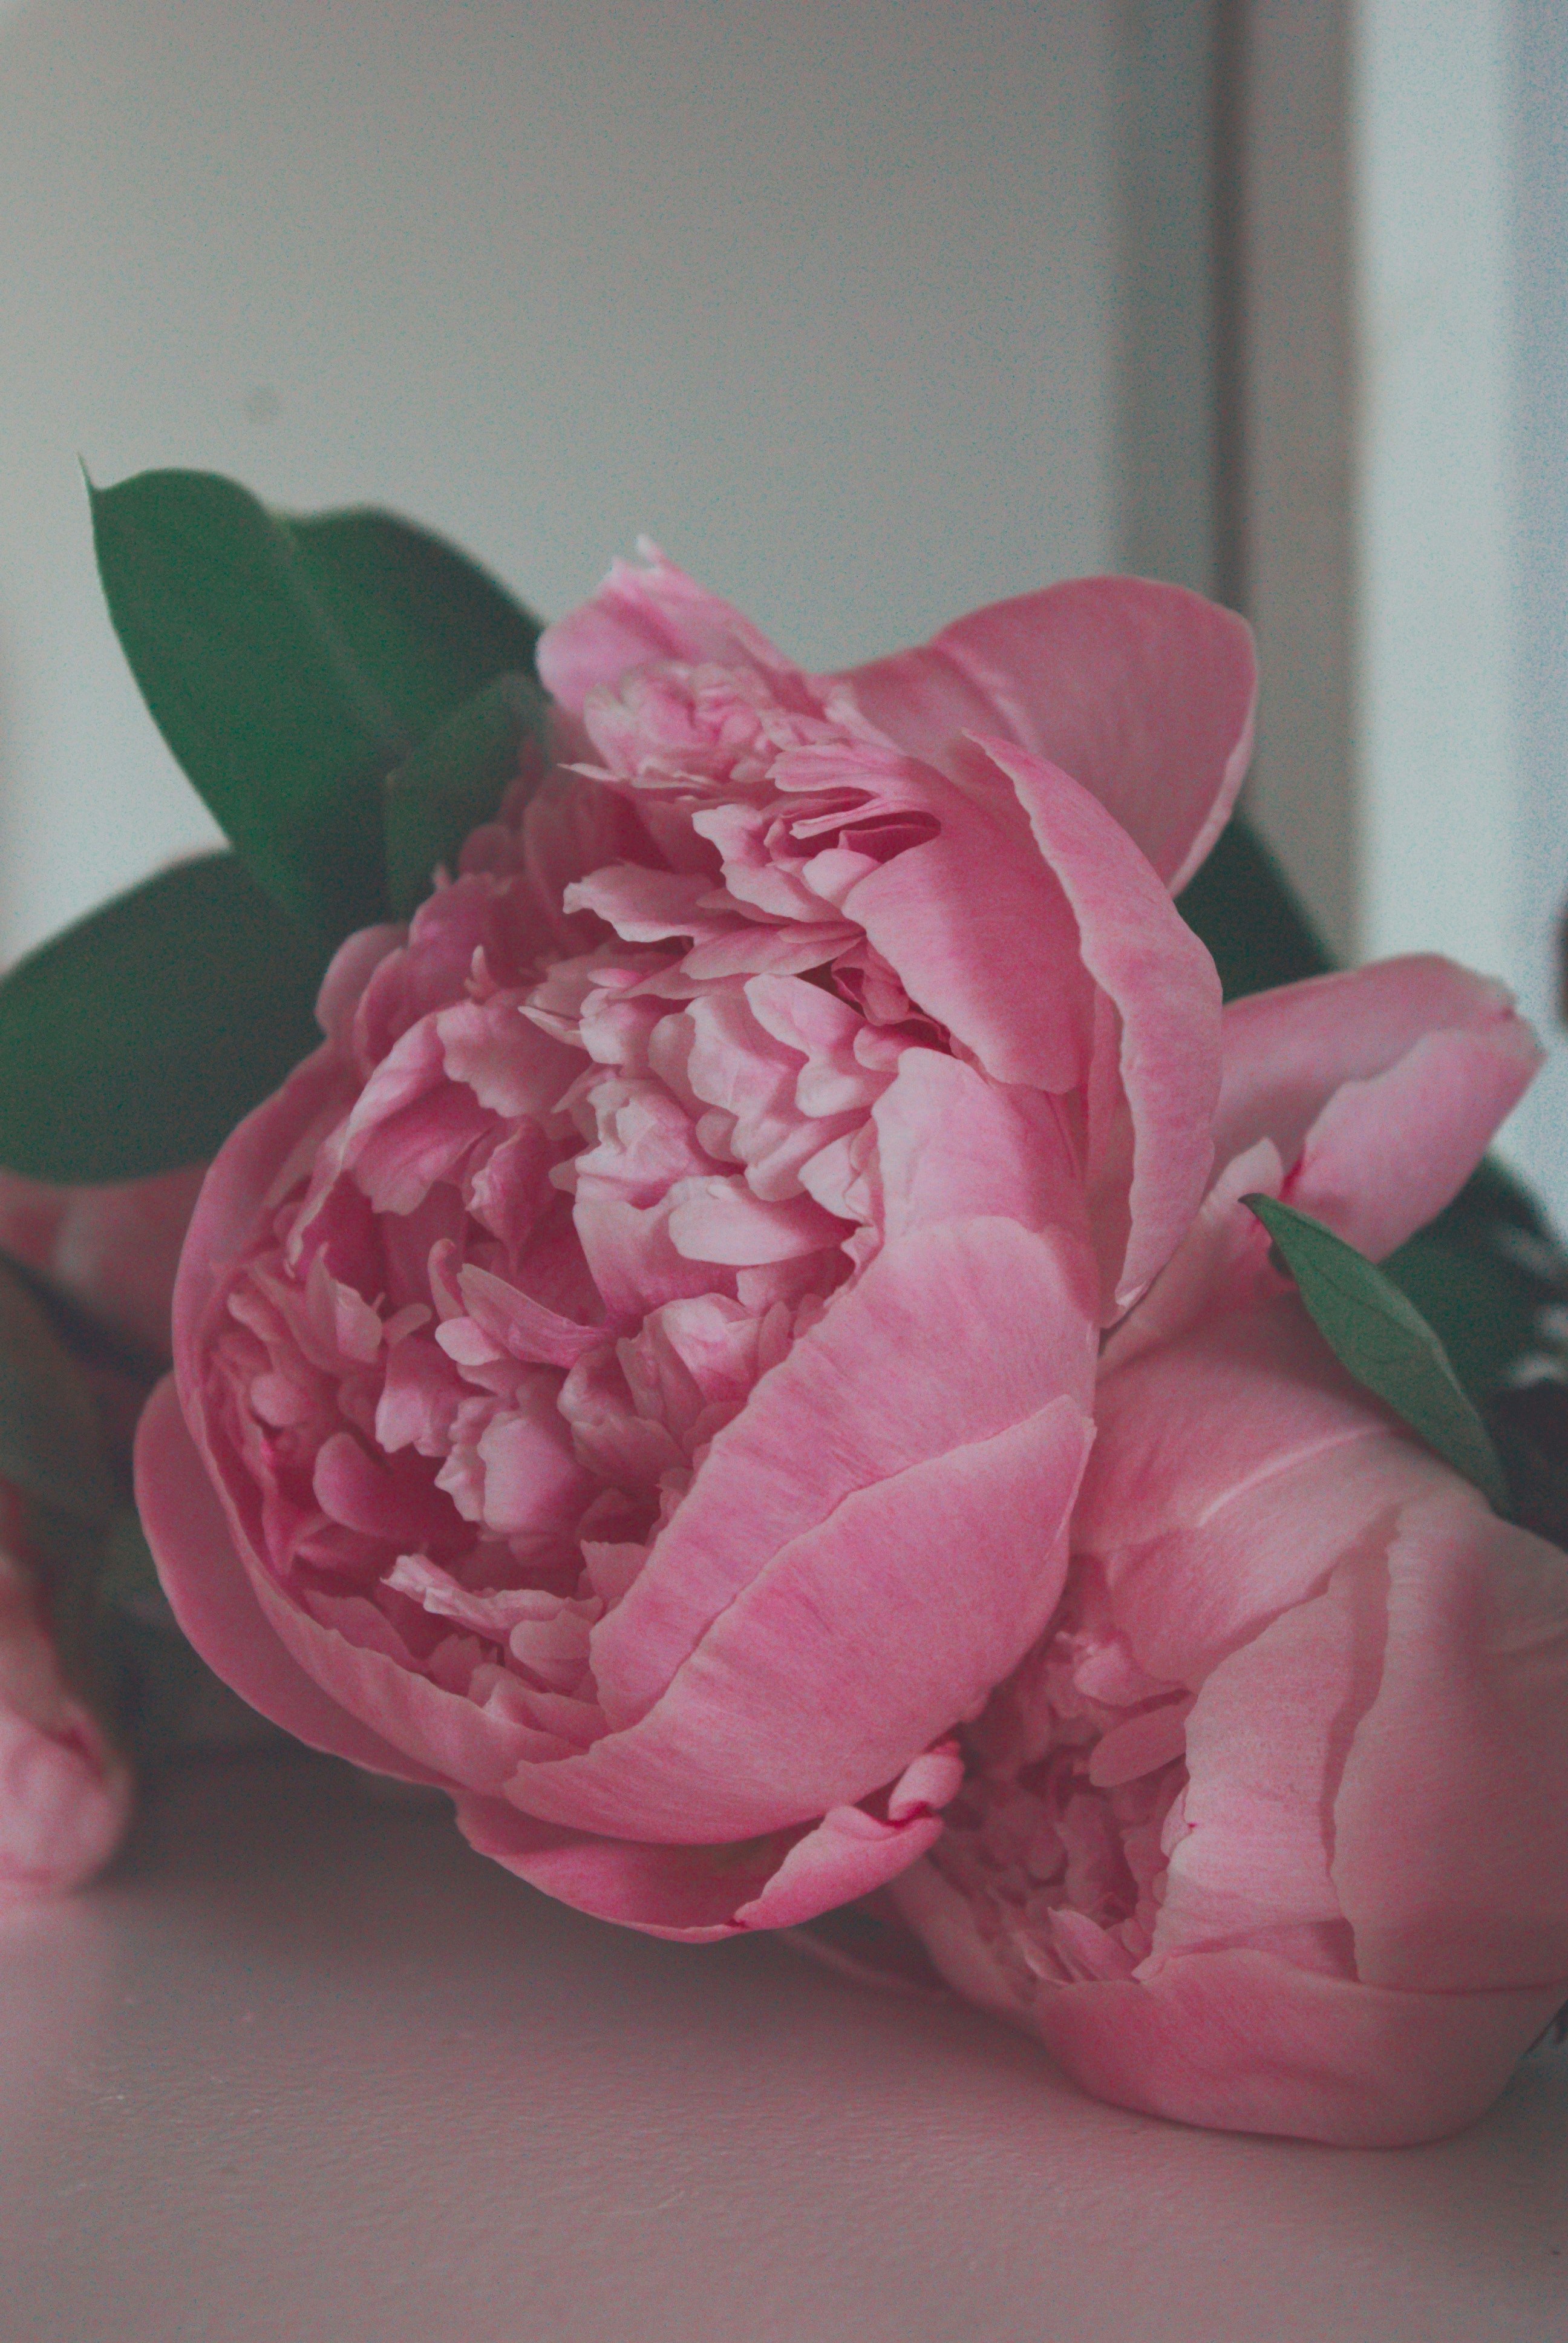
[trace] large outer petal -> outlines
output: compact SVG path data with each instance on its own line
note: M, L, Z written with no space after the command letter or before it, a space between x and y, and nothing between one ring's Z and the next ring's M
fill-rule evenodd
M352 1101L357 1086L333 1048L324 1046L295 1070L282 1087L236 1128L209 1171L193 1212L175 1284L172 1311L175 1373L183 1406L199 1406L205 1364L203 1341L216 1298L255 1232L257 1216L274 1191L307 1169L315 1146L335 1120Z
M1059 1595L1066 1566L1065 1523L1092 1429L1072 1399L1059 1398L989 1439L935 1456L848 1496L820 1526L789 1541L724 1612L645 1716L577 1756L522 1766L505 1789L512 1803L546 1819L633 1836L697 1843L751 1837L856 1803L898 1775L960 1717L972 1716L1041 1630Z
M1075 1521L1074 1547L1103 1554L1125 1552L1177 1529L1206 1525L1219 1506L1315 1457L1382 1434L1388 1421L1334 1359L1293 1293L1284 1293L1261 1309L1230 1313L1101 1377L1095 1402L1099 1436Z
M1436 956L1412 956L1251 996L1226 1008L1222 1026L1223 1075L1214 1141L1221 1164L1266 1136L1277 1147L1287 1170L1286 1198L1374 1257L1382 1257L1424 1224L1455 1195L1540 1065L1542 1051L1503 987Z
M1398 2147L1442 2138L1480 2117L1502 2089L1520 2056L1550 2020L1562 1990L1435 1993L1394 1991L1298 1968L1266 1953L1242 1948L1172 1958L1145 1979L1043 1988L1027 2007L1011 1996L975 1926L972 1911L929 1862L898 1878L890 1890L900 1912L956 1990L1039 2036L1072 2078L1095 2097L1138 2110L1206 2127L1298 2137L1349 2147Z
M1177 913L1145 858L1075 779L1004 741L968 743L961 787L930 769L910 766L901 778L904 801L935 815L940 833L879 866L846 891L843 908L898 971L910 995L953 1033L995 1081L1082 1098L1086 1182L1115 1309L1163 1265L1200 1201L1212 1164L1211 1129L1219 1084L1220 986L1210 956Z
M1290 1694L1276 1670L1292 1634L1324 1633L1326 1619L1282 1632L1280 1648L1260 1634L1292 1605L1310 1610L1345 1556L1384 1554L1399 1510L1455 1488L1453 1474L1355 1386L1332 1356L1292 1293L1257 1308L1234 1312L1102 1377L1096 1396L1097 1441L1074 1518L1074 1551L1101 1570L1118 1625L1143 1666L1156 1678L1190 1687L1236 1680L1231 1731L1241 1732L1250 1710L1261 1732ZM1324 1647L1306 1680L1309 1708L1331 1663ZM1191 1730L1203 1737L1205 1709L1201 1702ZM1336 1765L1352 1719L1343 1714ZM1362 1707L1372 1688L1359 1678Z
M607 1715L621 1727L646 1715L709 1630L786 1546L820 1527L847 1500L956 1450L979 1449L1065 1394L1086 1413L1092 1386L1094 1335L1083 1307L1077 1247L998 1217L918 1228L882 1252L862 1278L757 1386L741 1415L718 1434L689 1494L633 1586L593 1636L594 1666Z
M1251 752L1256 680L1251 632L1242 620L1184 588L1139 580L1104 577L1065 583L980 609L950 625L926 646L876 660L844 676L865 716L890 739L924 759L947 767L952 744L964 733L1002 735L1072 775L1135 840L1174 892L1201 863L1229 815Z
M1476 1493L1450 1479L1404 1513L1384 1562L1358 1556L1355 1574L1378 1577L1366 1600L1387 1620L1378 1682L1351 1743L1334 1805L1332 1877L1354 1932L1358 1972L1372 1983L1449 1993L1482 1987L1547 1986L1560 2000L1568 1993L1568 1556L1539 1538L1497 1520Z

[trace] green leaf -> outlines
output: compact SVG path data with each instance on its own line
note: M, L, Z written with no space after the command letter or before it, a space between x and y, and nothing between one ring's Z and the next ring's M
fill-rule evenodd
M149 709L178 762L267 893L328 948L351 930L376 921L384 908L379 781L410 743L395 713L362 674L311 582L288 530L239 486L213 475L170 471L142 474L107 490L89 489L99 570L114 625Z
M1410 1240L1382 1264L1382 1274L1404 1294L1439 1338L1462 1387L1479 1403L1503 1386L1514 1362L1538 1346L1535 1321L1551 1291L1493 1242L1488 1227L1445 1215Z
M513 670L532 676L539 622L520 608L487 572L436 536L387 512L366 508L285 520L300 564L356 667L390 709L409 742L420 741L492 679Z
M0 1267L0 1476L35 1502L81 1522L106 1523L121 1502L105 1456L99 1419L86 1380L55 1337L44 1313L18 1280Z
M1241 816L1232 820L1178 900L1178 909L1215 958L1226 1001L1330 971L1332 962L1271 854Z
M221 853L176 866L118 898L23 960L0 982L0 1163L35 1178L62 1182L102 1182L134 1178L209 1158L235 1127L321 1040L312 1013L321 963L233 855Z
M393 917L407 920L430 891L432 873L438 864L453 867L463 841L477 826L493 818L509 781L518 774L526 739L543 737L544 702L538 687L525 675L498 677L444 723L387 779L385 813L387 883Z
M160 470L89 494L100 574L113 621L147 704L176 759L266 890L327 948L386 913L380 786L390 769L498 673L530 669L539 627L480 568L429 533L380 511L353 510L294 519L271 514L246 489L216 475Z
M1460 1383L1440 1341L1405 1295L1374 1265L1318 1222L1268 1196L1254 1194L1241 1199L1268 1232L1296 1282L1302 1302L1336 1356L1356 1380L1386 1403L1448 1463L1475 1485L1499 1512L1507 1512L1510 1493L1487 1429Z

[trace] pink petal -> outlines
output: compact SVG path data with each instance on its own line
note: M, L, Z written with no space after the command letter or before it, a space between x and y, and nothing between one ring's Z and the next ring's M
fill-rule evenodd
M806 1195L771 1203L757 1196L744 1178L716 1175L678 1180L668 1192L668 1233L678 1253L691 1261L733 1266L753 1266L799 1258L836 1246L847 1232L844 1225Z
M1493 1133L1525 1089L1542 1060L1538 1046L1504 988L1432 955L1395 960L1256 995L1228 1006L1222 1022L1223 1074L1215 1146L1221 1162L1267 1136L1287 1167L1286 1198L1377 1258L1391 1251L1451 1201L1479 1160Z
M176 1374L183 1407L196 1405L203 1370L206 1321L226 1283L235 1262L252 1240L256 1221L276 1184L279 1193L308 1168L317 1144L353 1098L353 1080L330 1048L324 1048L297 1068L283 1086L242 1122L229 1138L202 1187L180 1260L173 1298L173 1345Z
M1142 1981L1067 1986L1040 1996L1032 2014L1034 2030L1072 2078L1091 2094L1113 2103L1192 2124L1310 2138L1344 2147L1400 2147L1443 2137L1475 2120L1499 2094L1523 2052L1548 2022L1562 1992L1399 1993L1295 1967L1265 1953L1239 1947L1178 1957Z
M406 942L407 931L404 926L383 924L354 931L338 947L322 980L316 1008L317 1020L328 1041L347 1061L351 1053L354 1018L368 981L382 960Z
M1096 1132L1095 1097L1091 1090L1089 1182L1091 1213L1108 1237L1126 1226L1124 1258L1118 1241L1106 1265L1117 1301L1129 1302L1166 1262L1197 1207L1214 1161L1211 1128L1219 1091L1220 983L1211 959L1152 880L1148 864L1064 773L994 740L979 744L1015 786L1043 859L1056 875L1072 909L1085 967L1113 1009L1121 1098L1131 1129L1123 1138L1114 1105L1102 1135Z
M1066 1568L1065 1524L1092 1430L1078 1404L1064 1396L996 1434L910 1465L847 1496L822 1523L785 1544L719 1616L663 1694L637 1723L599 1741L582 1757L520 1767L506 1792L519 1806L558 1822L673 1840L746 1838L855 1803L904 1768L960 1718L972 1716L1039 1634L1057 1601ZM658 1563L655 1555L606 1628L635 1600Z
M1250 757L1256 669L1250 631L1241 620L1183 588L1111 577L1062 584L976 611L945 629L930 645L875 661L845 676L863 713L889 738L924 760L948 768L951 745L964 733L1000 735L1071 774L1132 838L1174 892L1201 863L1227 819Z
M853 1805L832 1809L795 1844L757 1897L737 1910L738 1924L749 1929L795 1926L887 1885L927 1852L941 1834L940 1817L924 1811L902 1822L883 1823Z
M1100 1373L1102 1381L1153 1350L1172 1343L1199 1326L1205 1316L1215 1319L1251 1302L1262 1302L1288 1290L1288 1282L1269 1263L1270 1241L1260 1222L1239 1203L1241 1197L1260 1193L1277 1198L1283 1183L1283 1170L1273 1144L1265 1139L1226 1165L1171 1260L1141 1300L1109 1334L1101 1350Z
M1096 1395L1097 1441L1075 1516L1074 1550L1103 1570L1118 1624L1141 1665L1158 1681L1196 1688L1232 1651L1285 1609L1318 1594L1342 1556L1368 1542L1379 1553L1395 1508L1452 1481L1448 1470L1374 1410L1334 1363L1292 1296L1261 1309L1238 1312L1196 1335L1104 1378Z
M1074 1544L1094 1552L1128 1551L1168 1532L1209 1522L1217 1507L1307 1460L1384 1432L1386 1422L1333 1359L1292 1292L1262 1307L1214 1318L1170 1348L1154 1348L1122 1369L1103 1373L1096 1393L1097 1444L1081 1500ZM1201 1441L1191 1436L1194 1423L1205 1427Z
M792 1926L880 1886L926 1852L941 1830L940 1820L925 1815L895 1827L852 1808L829 1815L813 1827L747 1844L709 1846L665 1845L592 1835L535 1820L498 1800L459 1798L457 1821L471 1846L575 1909L658 1936L693 1944L717 1941L747 1930Z
M1186 1832L1171 1852L1153 1946L1158 1957L1262 1938L1277 1932L1342 1923L1343 1914L1330 1875L1332 1799L1346 1742L1375 1690L1382 1629L1375 1598L1363 1602L1354 1575L1339 1570L1318 1596L1294 1604L1207 1675L1187 1721Z
M450 1787L439 1773L404 1755L374 1730L339 1706L285 1648L265 1615L236 1553L220 1503L180 1411L172 1378L164 1379L148 1403L138 1427L136 1458L137 1506L166 1592L183 1633L216 1674L254 1708L308 1745L396 1778Z
M901 793L940 819L940 833L881 864L848 891L846 906L920 1006L952 1032L996 1081L1082 1096L1087 1114L1089 1200L1112 1295L1126 1299L1162 1264L1200 1200L1211 1166L1211 1122L1219 1080L1219 985L1212 963L1131 841L1070 777L1002 742L970 746L962 791L916 767L900 776Z
M580 714L590 690L615 684L628 671L658 660L759 668L777 683L795 678L798 673L749 619L720 598L709 592L647 543L638 548L646 558L644 567L617 559L602 583L587 603L545 629L537 649L538 670L551 698L574 715Z
M457 1285L474 1321L482 1331L519 1362L539 1363L568 1368L608 1339L607 1330L575 1322L518 1290L503 1278L475 1265L465 1265L457 1272Z
M932 1456L990 1439L1063 1393L1087 1408L1092 1373L1093 1330L1079 1304L1076 1260L1063 1240L1031 1234L1003 1220L922 1228L885 1249L862 1279L758 1386L741 1417L718 1434L690 1492L631 1591L595 1636L595 1667L607 1715L621 1725L646 1713L718 1616L789 1541L814 1528L854 1493Z
M1078 927L1062 885L1040 857L1015 789L995 768L977 761L962 789L931 768L908 767L899 778L902 799L939 821L938 834L878 865L847 890L843 907L896 972L910 999L965 1045L994 1080L1066 1093L1086 1081L1092 1033L1092 991L1081 970Z
M912 1047L901 1055L893 1081L873 1109L887 1242L926 1223L990 1215L1008 1217L1028 1229L1073 1231L1084 1225L1081 1188L1060 1110L1050 1096L987 1081L974 1068L936 1051ZM1097 1310L1096 1295L1085 1289L1085 1309Z
M1451 1995L1485 1986L1546 1987L1561 2001L1568 1982L1568 1557L1552 1544L1495 1519L1477 1494L1450 1477L1402 1514L1383 1569L1361 1557L1354 1570L1378 1580L1366 1599L1386 1605L1386 1648L1374 1694L1353 1735L1334 1807L1334 1881L1354 1930L1358 1969L1370 1982Z
M1305 2137L1346 2147L1400 2147L1443 2137L1477 2118L1502 2090L1520 2056L1551 2019L1563 1989L1415 1994L1353 1983L1247 1948L1201 1953L1167 1961L1140 1979L1042 1988L1028 2002L1018 1996L982 1941L971 1906L927 1862L900 1875L889 1893L898 1910L959 1994L1036 2035L1080 2087L1102 2100L1192 2125Z

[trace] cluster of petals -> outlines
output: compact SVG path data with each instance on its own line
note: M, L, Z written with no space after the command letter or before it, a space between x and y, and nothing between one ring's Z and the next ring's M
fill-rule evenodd
M967 1778L940 1845L892 1889L903 1915L958 1989L1032 2030L1095 2095L1187 2121L1363 2145L1402 2144L1450 2132L1483 2111L1568 1995L1568 1556L1505 1521L1344 1376L1267 1258L1267 1238L1240 1199L1282 1192L1376 1255L1395 1248L1452 1195L1533 1071L1539 1053L1500 989L1437 960L1413 959L1265 995L1228 1011L1221 1140L1231 1158L1171 1265L1107 1342L1095 1397L1097 1439L1075 1512L1067 1588L1050 1629L965 1736Z
M806 676L735 613L658 557L611 576L539 649L558 730L550 769L528 774L411 922L349 939L323 987L324 1045L223 1149L202 1190L175 1294L175 1371L143 1418L137 1494L170 1599L197 1649L251 1703L318 1746L451 1791L473 1844L582 1908L686 1938L796 1922L894 1878L934 1845L962 1770L954 1738L1037 1641L1062 1593L1069 1519L1088 1453L1097 1341L1171 1256L1210 1184L1221 1074L1218 981L1171 900L1228 814L1251 737L1252 655L1241 623L1180 588L1091 579L977 613L924 647L836 678Z

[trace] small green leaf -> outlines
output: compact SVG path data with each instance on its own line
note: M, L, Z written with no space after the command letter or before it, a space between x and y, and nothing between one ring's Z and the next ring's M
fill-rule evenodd
M387 779L385 813L388 891L394 918L407 919L430 891L432 873L438 864L453 867L463 841L477 826L493 818L508 784L518 773L525 740L543 735L544 702L537 685L519 673L497 679L448 719Z
M232 854L221 853L178 865L118 898L23 960L0 982L0 1163L35 1178L66 1183L121 1181L205 1160L321 1039L312 1014L321 962Z
M175 757L264 889L327 947L384 914L379 782L412 741L356 663L310 581L289 531L241 487L213 475L167 471L142 474L107 490L89 489L98 566L112 619L147 705Z
M1268 1196L1254 1193L1241 1200L1264 1226L1294 1278L1304 1307L1337 1357L1354 1378L1386 1403L1448 1463L1477 1487L1499 1513L1508 1511L1509 1492L1495 1449L1483 1423L1462 1387L1440 1341L1409 1300L1378 1268L1317 1221Z
M419 741L495 678L514 670L532 676L539 622L517 604L486 571L431 533L383 511L365 508L284 519L300 564L357 669L390 709L409 743Z
M0 1267L0 1477L35 1503L80 1522L104 1524L121 1502L106 1460L97 1413L85 1378L57 1340L45 1316L18 1280Z

